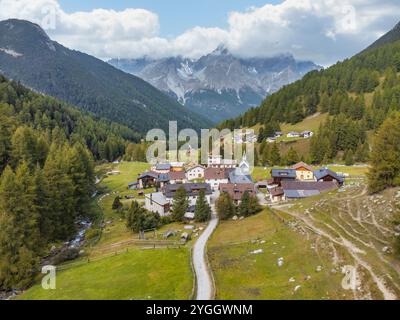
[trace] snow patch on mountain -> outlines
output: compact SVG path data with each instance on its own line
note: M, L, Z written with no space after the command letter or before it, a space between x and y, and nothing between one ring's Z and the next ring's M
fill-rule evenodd
M5 53L15 58L18 58L23 56L23 54L17 52L11 49L5 48L0 48L0 51Z
M269 58L242 58L233 55L222 45L211 53L196 60L179 57L173 57L156 60L145 59L112 60L108 62L116 67L140 77L185 105L215 121L235 116L260 103L267 96L277 91L282 87L303 77L307 72L321 68L312 62L296 61L292 55L284 54Z

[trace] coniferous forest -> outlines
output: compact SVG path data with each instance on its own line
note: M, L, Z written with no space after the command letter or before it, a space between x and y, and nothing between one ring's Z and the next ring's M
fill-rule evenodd
M321 125L317 135L312 138L310 154L310 160L314 163L324 163L335 158L338 152L356 155L360 161L366 161L369 148L367 137L368 132L375 132L382 124L391 112L400 110L400 42L395 42L379 47L374 47L335 65L325 70L309 72L303 79L285 87L265 100L260 107L252 109L240 117L221 123L219 127L236 128L253 126L261 123L268 133L276 129L274 124L286 122L294 124L317 112L328 113L331 117Z
M128 141L137 141L139 136L128 128L84 114L54 99L33 92L14 82L9 81L0 76L0 228L0 287L4 289L19 288L27 284L37 271L41 257L47 252L49 243L69 240L76 231L76 221L91 214L91 202L90 198L94 191L94 160L111 161L123 155Z

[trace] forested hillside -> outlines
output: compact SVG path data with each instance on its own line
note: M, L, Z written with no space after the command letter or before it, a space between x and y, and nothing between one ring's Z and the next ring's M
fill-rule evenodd
M9 81L0 75L0 150L0 168L4 167L8 160L12 158L12 144L20 135L27 138L26 142L28 147L35 148L35 144L49 146L53 140L64 139L74 142L80 142L88 147L96 160L112 160L123 155L127 141L138 142L141 136L128 128L110 121L97 118L89 114L85 114L74 108L53 98L37 94L17 83ZM36 153L43 157L44 152L27 152L32 158Z
M260 123L269 128L271 124L288 123L296 123L317 112L327 113L331 116L321 127L318 134L312 138L310 155L312 162L318 163L334 159L339 154L343 157L349 158L357 153L362 154L369 148L367 144L367 132L376 130L383 122L391 111L400 110L400 41L385 44L376 46L359 54L352 58L339 63L325 70L309 72L303 79L285 87L265 100L260 107L252 109L240 117L226 121L219 126L229 128L250 127ZM397 40L393 35L392 39Z
M0 22L0 71L9 78L18 81L35 90L57 98L104 118L123 124L136 131L144 133L153 128L167 129L169 120L177 120L179 128L189 128L198 129L210 127L210 123L199 115L193 113L146 82L132 75L122 72L103 61L89 55L69 49L50 39L42 29L37 25L27 21L12 19Z
M94 159L105 159L110 160L123 155L128 141L134 141L139 138L133 131L125 127L87 115L52 98L35 93L16 83L7 80L0 75L0 245L0 291L5 289L20 288L27 284L37 271L41 257L48 252L48 244L68 240L76 231L76 221L91 214L91 196L94 191Z

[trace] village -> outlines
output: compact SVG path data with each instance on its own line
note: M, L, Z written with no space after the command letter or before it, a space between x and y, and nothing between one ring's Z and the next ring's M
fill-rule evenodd
M264 206L277 204L296 199L306 198L339 189L344 183L345 177L327 168L322 168L315 170L309 165L303 162L298 163L289 168L279 169L270 169L271 178L258 181L254 181L250 173L250 166L247 160L246 153L240 162L229 159L224 159L220 156L209 155L207 165L187 165L183 162L160 163L155 165L148 171L141 173L135 182L129 183L128 190L138 190L145 198L144 206L149 211L158 213L160 217L170 216L175 193L181 188L185 189L189 202L188 212L184 215L187 220L194 220L195 205L201 190L205 193L207 202L210 206L222 193L228 193L237 207L240 203L245 192L257 198L260 204ZM156 192L144 194L144 189L155 188Z

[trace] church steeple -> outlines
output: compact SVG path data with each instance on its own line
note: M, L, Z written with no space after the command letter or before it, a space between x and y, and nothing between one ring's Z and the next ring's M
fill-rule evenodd
M238 173L242 175L246 175L249 174L250 170L250 166L247 160L247 155L245 151L242 158L242 159L239 165L238 171L239 171Z

